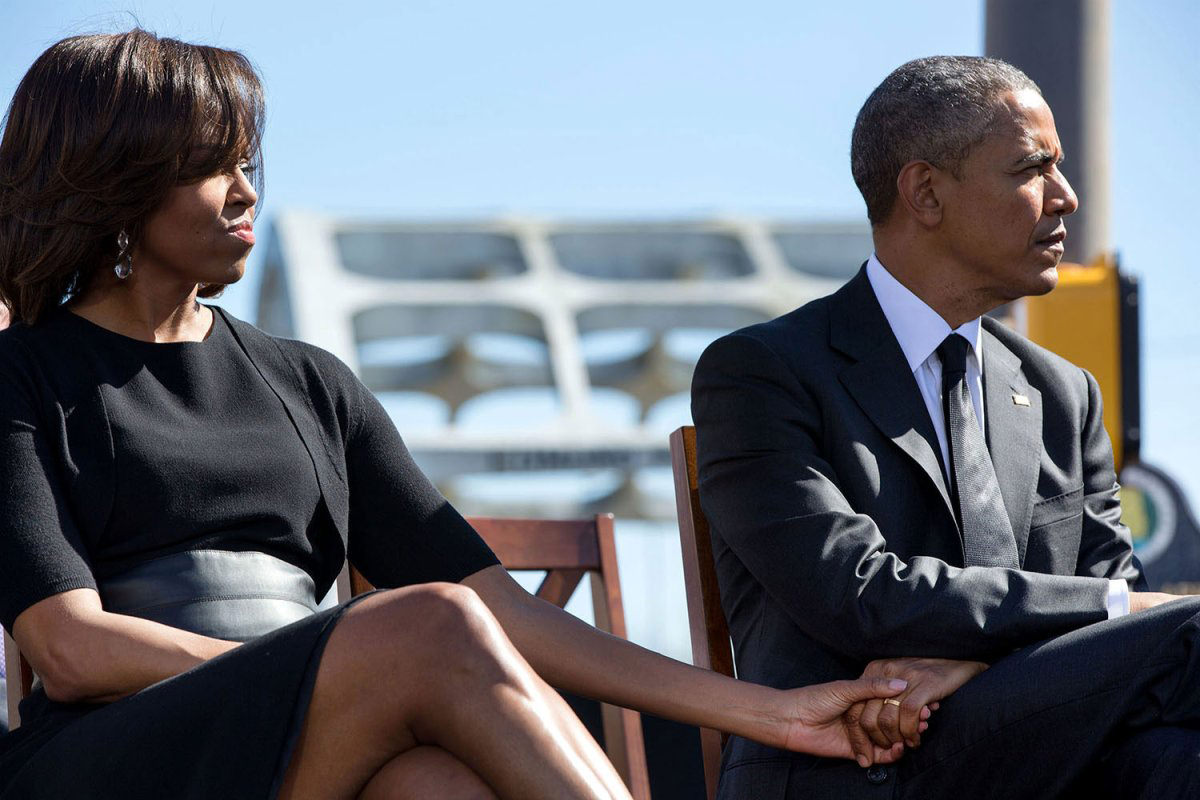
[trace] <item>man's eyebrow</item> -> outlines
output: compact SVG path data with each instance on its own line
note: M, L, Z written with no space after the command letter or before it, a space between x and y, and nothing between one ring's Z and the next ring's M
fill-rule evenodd
M1014 166L1021 168L1036 165L1062 164L1065 160L1065 154L1059 154L1057 158L1050 150L1040 149L1022 157L1015 162Z

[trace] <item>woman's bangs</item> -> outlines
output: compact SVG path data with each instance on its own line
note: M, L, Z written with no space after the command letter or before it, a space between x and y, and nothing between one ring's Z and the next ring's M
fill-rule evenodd
M193 45L194 51L192 74L188 76L194 87L192 95L192 140L185 149L186 154L180 168L180 181L184 183L202 179L248 163L254 168L253 181L256 189L261 195L261 140L264 121L264 104L261 86L249 62L240 53Z

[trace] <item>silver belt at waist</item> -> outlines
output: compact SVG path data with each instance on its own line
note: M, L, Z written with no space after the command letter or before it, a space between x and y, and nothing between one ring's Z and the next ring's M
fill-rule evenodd
M146 619L211 637L244 642L309 616L326 604L318 604L313 578L299 567L265 553L199 550L178 553L153 559L118 575L99 581L99 592L105 610Z

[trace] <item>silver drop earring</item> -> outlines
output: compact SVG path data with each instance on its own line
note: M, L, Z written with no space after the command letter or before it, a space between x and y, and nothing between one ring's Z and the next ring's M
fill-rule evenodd
M117 243L119 250L117 263L113 268L114 273L118 279L123 280L127 279L133 272L132 257L129 251L129 237L123 228L117 236Z

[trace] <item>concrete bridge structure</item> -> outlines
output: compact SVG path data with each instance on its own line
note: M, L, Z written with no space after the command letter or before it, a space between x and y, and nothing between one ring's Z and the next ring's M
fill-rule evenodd
M673 515L666 433L689 420L687 396L693 365L706 343L729 330L771 318L835 289L857 270L872 248L867 224L794 223L742 218L665 221L598 222L513 218L466 222L385 222L285 212L276 218L265 268L257 322L270 332L296 337L330 350L353 368L388 408L420 465L454 502L474 513L556 515L608 510L623 518L666 519Z

